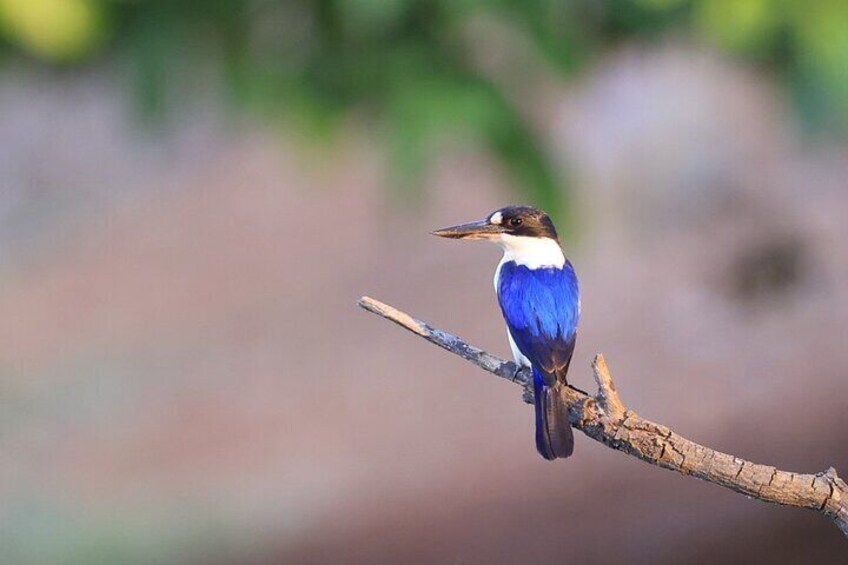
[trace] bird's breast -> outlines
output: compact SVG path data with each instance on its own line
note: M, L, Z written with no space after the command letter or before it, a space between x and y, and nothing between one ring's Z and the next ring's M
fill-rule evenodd
M496 272L495 281L498 300L507 323L513 332L526 329L540 335L555 337L567 337L576 330L580 314L580 305L578 283L572 267L568 261L562 268L550 267L534 269L503 260Z

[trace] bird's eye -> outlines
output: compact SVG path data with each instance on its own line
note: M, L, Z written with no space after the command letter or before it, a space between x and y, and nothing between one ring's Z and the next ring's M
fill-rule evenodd
M514 217L509 220L509 225L512 227L517 227L523 224L523 219L518 217Z

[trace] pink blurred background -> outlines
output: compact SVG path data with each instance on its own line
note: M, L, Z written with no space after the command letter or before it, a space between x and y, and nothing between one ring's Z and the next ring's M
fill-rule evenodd
M140 131L115 76L95 69L69 74L11 65L0 83L0 561L10 563L402 563L848 563L848 543L831 524L815 513L766 505L708 484L653 468L578 435L575 457L551 464L535 454L530 410L519 390L355 307L359 295L372 295L503 357L509 352L491 284L497 249L442 241L427 235L433 228L475 218L521 199L491 156L463 143L445 144L425 178L426 194L413 202L392 197L386 161L373 129L353 119L330 147L307 144L290 128L222 114L202 103L180 110L163 132ZM578 270L583 290L583 321L571 374L576 386L591 388L590 360L597 351L606 355L625 401L636 411L698 442L745 458L795 471L848 470L848 145L803 134L781 88L757 68L680 41L645 48L622 45L574 80L538 83L528 117L572 179L574 210L564 247Z

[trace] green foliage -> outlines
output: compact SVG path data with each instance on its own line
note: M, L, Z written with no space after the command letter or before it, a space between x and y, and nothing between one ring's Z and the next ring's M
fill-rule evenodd
M103 4L94 0L0 0L0 34L37 56L45 59L57 61L71 61L80 59L88 55L101 45L109 30L109 22L105 17Z
M482 19L502 25L502 33L533 47L530 55L566 78L592 62L596 55L621 40L649 41L682 30L703 42L770 68L787 83L809 125L841 132L848 128L848 1L827 0L803 3L788 0L295 0L0 0L0 35L9 47L51 64L70 64L105 56L129 63L140 107L148 117L165 117L176 101L212 84L227 103L268 116L279 116L320 137L330 136L350 114L367 117L386 141L401 186L416 187L434 151L444 140L459 138L490 150L529 200L555 210L563 210L564 181L520 110L521 102L503 88L514 71L507 65L481 65L479 59L489 46L473 45L469 28Z

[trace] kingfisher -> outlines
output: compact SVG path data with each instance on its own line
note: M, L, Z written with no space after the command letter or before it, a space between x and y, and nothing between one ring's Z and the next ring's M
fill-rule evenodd
M568 457L573 453L574 440L565 405L560 398L559 389L567 384L566 377L575 346L577 328L580 316L580 299L578 281L572 265L563 252L555 227L548 214L538 208L527 206L509 206L495 211L482 220L437 230L432 235L454 239L487 240L500 246L504 253L494 275L494 287L507 329L508 339L516 364L533 369L536 447L541 456L548 460Z

